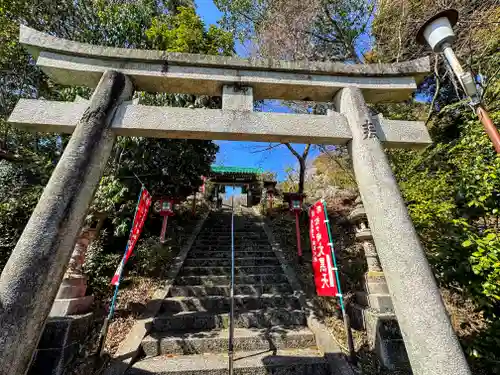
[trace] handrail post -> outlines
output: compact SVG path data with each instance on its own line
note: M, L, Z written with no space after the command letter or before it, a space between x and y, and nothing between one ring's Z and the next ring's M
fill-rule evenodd
M229 357L229 375L233 375L234 371L233 367L234 357L234 295L235 273L235 261L234 238L234 196L233 194L231 204L232 202L231 229L231 274L230 297L230 315L229 338L229 349L228 353Z

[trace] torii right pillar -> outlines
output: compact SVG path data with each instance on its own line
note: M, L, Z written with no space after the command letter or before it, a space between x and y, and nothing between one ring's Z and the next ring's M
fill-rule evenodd
M348 145L358 186L390 293L414 375L470 375L471 373L459 342L452 327L434 277L419 239L413 225L384 151L360 88L344 88L335 95L335 108L347 118L352 134L352 139Z

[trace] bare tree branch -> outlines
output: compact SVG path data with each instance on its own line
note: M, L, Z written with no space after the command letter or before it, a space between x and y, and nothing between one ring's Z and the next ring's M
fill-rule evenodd
M299 154L298 153L289 143L283 143L292 153L299 161L302 159L302 156Z
M305 161L307 159L311 146L311 144L307 144L305 148L303 153L302 157Z
M354 59L357 63L362 63L361 59L358 56L353 45L352 46L352 41L348 40L344 34L341 28L335 20L331 13L326 4L324 4L323 7L324 11L327 16L327 18L334 28L336 32L342 41L345 47L350 53Z
M306 166L306 159L309 153L310 148L311 146L310 144L306 145L306 146L302 155L301 155L288 143L284 143L285 146L291 151L294 156L298 159L300 168L299 173L299 180L298 193L302 194L304 191L305 176Z
M285 173L287 173L288 179L292 182L294 182L295 177L292 175L288 169L287 170L286 168Z
M402 45L402 34L401 32L403 20L405 17L405 12L404 3L402 3L402 7L401 16L398 29L398 51L396 57L396 62L399 62L399 59L401 55Z
M259 153L272 150L273 149L277 148L283 145L284 144L279 143L277 144L271 144L268 146L261 149L251 151L251 153Z
M325 42L335 44L343 44L343 43L338 41L338 40L328 38L324 36L311 31L305 30L301 30L295 29L298 31L308 34Z

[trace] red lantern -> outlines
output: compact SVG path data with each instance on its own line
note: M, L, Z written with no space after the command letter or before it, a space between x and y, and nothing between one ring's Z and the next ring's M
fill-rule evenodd
M291 211L297 213L301 212L302 210L303 201L304 197L304 194L294 193L292 193L288 195L289 202L288 200L290 212Z
M161 199L160 202L160 215L163 216L174 216L174 212L173 210L174 204L174 200L170 198L165 198L167 199Z

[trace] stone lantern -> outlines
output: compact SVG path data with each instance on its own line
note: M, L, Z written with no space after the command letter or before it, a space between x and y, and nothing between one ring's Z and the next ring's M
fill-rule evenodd
M97 232L97 228L83 228L77 240L72 255L69 262L67 270L62 281L51 311L50 316L59 316L78 315L88 313L91 309L94 298L93 296L86 296L87 282L87 278L83 272L83 266L88 248L89 244L95 239Z
M399 327L386 281L373 240L366 213L361 201L358 197L356 206L349 215L348 219L355 228L356 241L362 245L367 265L367 271L363 277L363 291L356 292L356 302L352 307L353 323L367 331L369 342L376 352L382 364L389 369L409 366L408 358Z
M94 296L86 295L88 278L82 270L89 244L95 239L106 216L100 214L97 227L84 227L77 238L70 260L48 318L45 324L44 330L35 352L31 366L30 374L42 374L47 373L47 369L51 369L51 374L62 375L66 366L78 352L82 338L86 336L93 319L92 307Z

